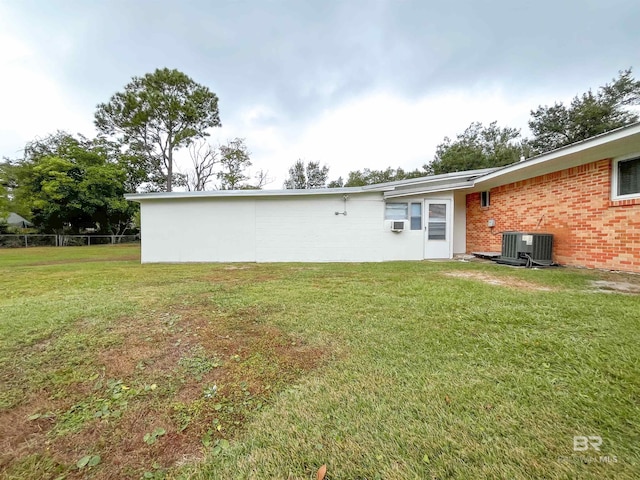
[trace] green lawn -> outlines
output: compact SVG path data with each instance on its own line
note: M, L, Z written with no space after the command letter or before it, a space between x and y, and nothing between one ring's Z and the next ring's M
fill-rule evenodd
M602 279L640 284L639 276L570 269L527 270L476 262L395 262L375 264L235 264L139 265L139 246L112 246L0 250L0 479L51 478L315 479L319 466L327 464L327 479L640 478L640 296L593 289L591 281ZM601 436L600 450L574 451L574 436Z

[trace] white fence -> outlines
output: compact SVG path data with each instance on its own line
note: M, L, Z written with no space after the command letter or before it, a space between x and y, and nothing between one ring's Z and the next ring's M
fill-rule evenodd
M43 246L82 246L112 244L129 243L140 242L140 235L66 235L44 234L0 234L0 248L11 248Z

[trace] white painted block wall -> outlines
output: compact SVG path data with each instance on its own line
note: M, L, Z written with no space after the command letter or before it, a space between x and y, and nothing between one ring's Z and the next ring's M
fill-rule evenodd
M210 197L163 200L149 200L141 202L142 262L281 262L285 261L324 262L373 262L389 260L420 260L424 258L424 234L422 230L397 233L390 232L389 223L384 220L384 201L381 193L351 194L346 204L347 215L335 215L336 211L342 212L345 207L342 194L332 195L294 196L247 198Z

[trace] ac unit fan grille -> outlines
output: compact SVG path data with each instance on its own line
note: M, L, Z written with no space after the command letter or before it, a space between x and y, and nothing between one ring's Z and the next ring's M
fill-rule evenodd
M549 234L514 232L504 232L502 239L502 251L498 262L516 265L525 265L533 263L543 265L548 265L552 264L553 235Z

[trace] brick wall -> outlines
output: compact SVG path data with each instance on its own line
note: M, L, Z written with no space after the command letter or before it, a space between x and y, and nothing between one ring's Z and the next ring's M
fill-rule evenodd
M488 251L500 252L501 248L501 231L515 231L549 233L554 234L554 261L560 264L617 270L640 272L640 199L611 201L611 160L607 159L495 188L490 190L490 206L485 209L480 207L480 193L468 194L466 198L467 208L467 252ZM496 225L492 230L487 225L488 219L495 219Z

